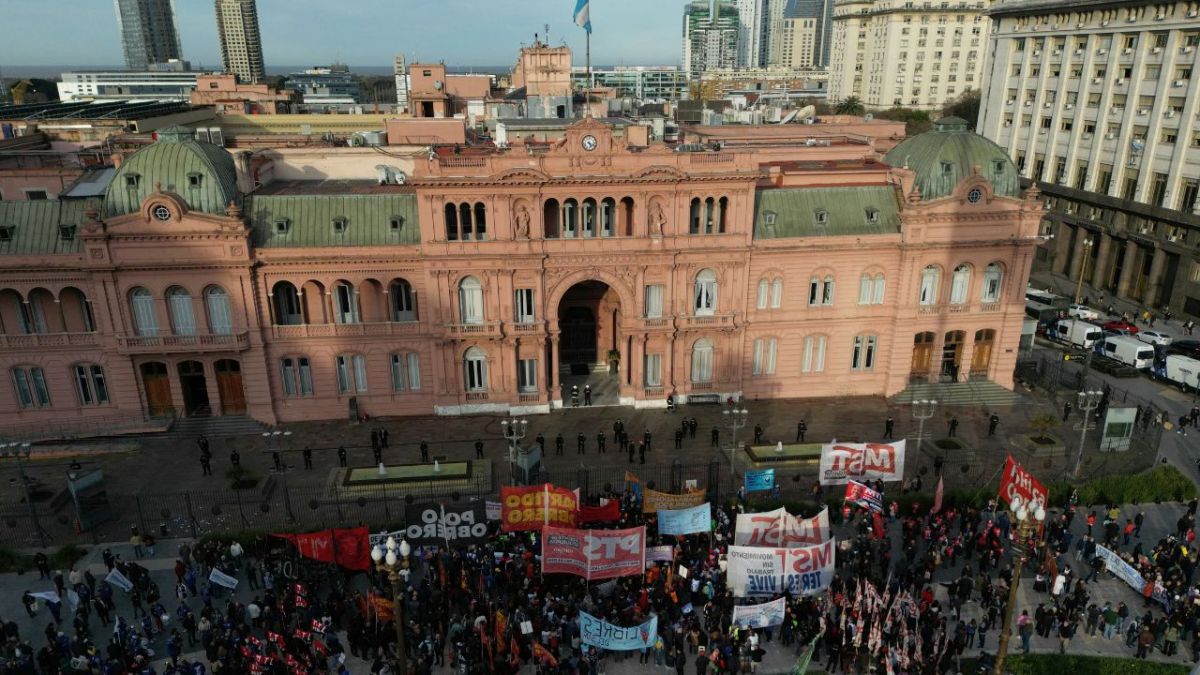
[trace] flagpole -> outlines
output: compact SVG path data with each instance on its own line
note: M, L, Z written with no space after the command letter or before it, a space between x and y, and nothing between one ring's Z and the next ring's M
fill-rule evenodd
M591 32L590 29L586 31L586 45L585 49L586 53L586 62L587 76L589 84L589 89L594 88L595 84L593 78L590 60L590 36Z

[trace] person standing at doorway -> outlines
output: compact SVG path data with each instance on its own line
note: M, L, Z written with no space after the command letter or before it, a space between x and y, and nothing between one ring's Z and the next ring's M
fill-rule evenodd
M481 440L476 440L474 445L475 451L475 455L477 459L483 459L484 457L483 451L484 445Z
M592 406L592 393L590 385L585 384L584 391L584 406Z
M310 447L306 446L303 451L304 468L307 470L311 470L313 467L312 455L312 451Z

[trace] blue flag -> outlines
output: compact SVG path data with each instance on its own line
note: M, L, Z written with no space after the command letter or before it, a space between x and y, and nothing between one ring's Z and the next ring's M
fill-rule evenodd
M590 13L589 0L577 0L577 4L574 13L574 23L578 26L584 28L589 35L592 31L590 19Z

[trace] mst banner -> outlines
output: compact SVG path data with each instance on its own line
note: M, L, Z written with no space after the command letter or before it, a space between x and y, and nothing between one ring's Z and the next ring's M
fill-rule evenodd
M822 543L831 535L828 508L824 509L814 517L805 519L792 516L782 507L773 511L737 515L734 544L741 546L759 546L788 548L792 546Z
M821 485L841 485L852 479L861 481L866 480L899 481L903 479L906 441L902 439L893 443L848 443L836 442L822 445L819 476Z
M643 514L655 513L661 510L676 510L689 508L705 503L706 495L703 490L682 494L672 494L649 489L645 489L643 503Z
M652 647L657 637L657 616L652 616L650 620L637 626L622 627L611 624L581 611L579 617L581 639L582 643L605 649L619 651L640 650Z
M482 502L477 501L472 503L446 505L434 503L415 504L406 506L405 512L406 516L404 535L411 545L429 545L462 546L486 543L488 530L486 512L486 505Z
M586 530L548 526L543 530L542 568L545 573L564 573L578 575L588 580L605 579L642 574L645 569L645 526L620 530Z
M578 505L575 493L571 490L546 483L542 485L522 487L501 487L501 518L503 531L541 530L545 525L553 525L563 527L574 527L577 523Z
M822 544L790 548L769 548L734 546L729 547L727 558L727 582L735 597L762 596L772 596L783 593L790 593L794 595L809 595L818 593L827 589L834 575L836 540L832 538Z
M1010 454L1005 464L1001 479L999 497L1005 504L1010 503L1013 496L1018 496L1026 502L1040 500L1044 507L1048 504L1048 492L1044 485L1018 463Z

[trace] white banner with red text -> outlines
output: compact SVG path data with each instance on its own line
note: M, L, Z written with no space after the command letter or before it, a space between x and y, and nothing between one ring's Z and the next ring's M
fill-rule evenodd
M788 548L770 548L739 546L730 546L727 555L727 584L732 590L735 597L772 596L787 593L794 595L810 595L822 592L828 588L835 572L835 538L820 544Z
M821 485L843 485L849 480L866 481L870 480L895 481L903 481L906 442L902 439L892 443L860 443L834 442L823 445L820 461L819 477Z

